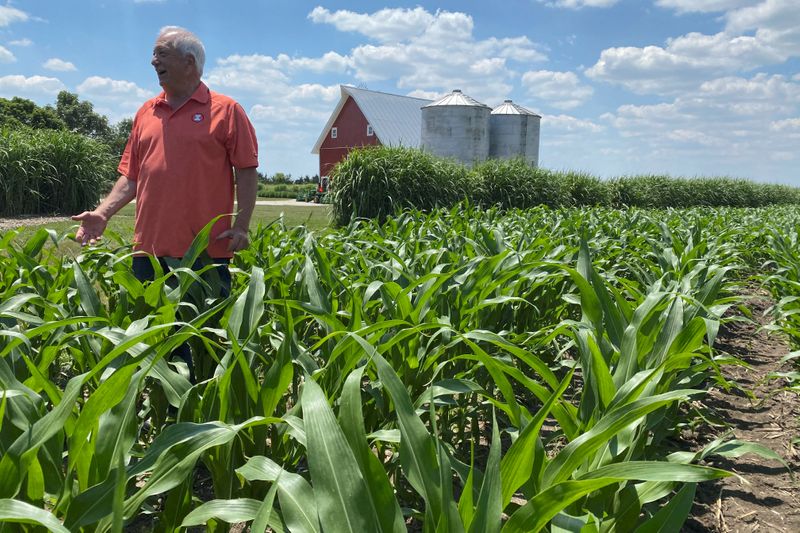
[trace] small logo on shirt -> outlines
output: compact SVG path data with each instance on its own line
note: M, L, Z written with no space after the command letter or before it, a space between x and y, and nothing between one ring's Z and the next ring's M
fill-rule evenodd
M192 116L192 120L196 123L197 123L201 122L204 118L204 115L200 113L197 113Z

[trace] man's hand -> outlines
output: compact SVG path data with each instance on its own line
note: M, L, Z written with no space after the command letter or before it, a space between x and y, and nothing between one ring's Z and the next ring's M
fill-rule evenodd
M228 246L228 251L235 252L246 248L249 244L249 239L248 232L237 227L233 227L221 233L217 238L217 240L228 238L230 242Z
M79 242L83 245L94 245L99 241L107 225L108 221L106 217L94 211L86 211L78 215L72 216L72 220L81 222L81 227L77 230L75 240Z

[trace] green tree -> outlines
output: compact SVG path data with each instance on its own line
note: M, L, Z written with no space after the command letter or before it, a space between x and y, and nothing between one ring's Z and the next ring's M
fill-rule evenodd
M22 126L27 126L36 129L42 129L63 130L67 128L66 124L51 107L40 107L30 100L16 97L9 100L4 98L0 98L0 127L4 127L18 128Z
M271 181L276 184L283 184L290 183L292 180L291 174L286 174L282 172L277 172L272 176Z
M109 128L108 134L100 140L108 145L114 155L119 158L122 154L129 138L133 123L132 118L125 118L120 121Z
M71 131L83 134L102 141L108 139L111 135L111 128L106 117L95 112L92 103L88 101L80 101L77 94L71 93L67 91L62 91L57 94L56 113Z

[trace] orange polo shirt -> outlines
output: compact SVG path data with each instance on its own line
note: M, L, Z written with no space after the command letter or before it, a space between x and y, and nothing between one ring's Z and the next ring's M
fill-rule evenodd
M256 134L242 107L231 98L209 90L202 82L188 101L175 111L167 103L164 93L146 102L135 115L132 131L118 168L120 174L136 182L136 214L134 234L134 250L158 256L183 257L199 231L217 215L233 213L234 187L233 167L246 168L258 166ZM212 258L232 257L232 253L227 250L229 239L216 240L217 236L231 226L231 216L225 216L211 230L208 252Z

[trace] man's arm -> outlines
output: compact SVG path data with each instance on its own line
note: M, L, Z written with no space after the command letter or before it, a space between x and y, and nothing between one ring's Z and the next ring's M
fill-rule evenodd
M254 210L257 195L258 185L258 175L256 166L246 168L235 168L238 210L236 218L231 228L221 233L217 239L229 238L230 242L228 248L229 251L238 251L247 247L249 243L249 238L248 233L250 221Z
M136 182L121 175L108 195L93 211L85 211L79 215L71 216L72 220L80 221L81 225L76 234L75 239L83 245L96 243L104 232L109 219L125 205L136 197Z

